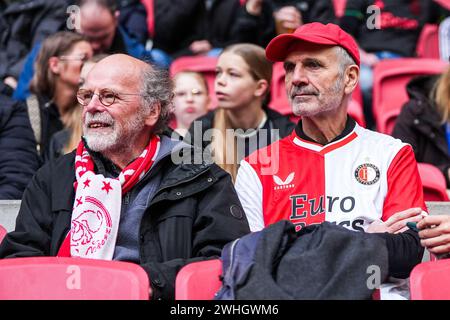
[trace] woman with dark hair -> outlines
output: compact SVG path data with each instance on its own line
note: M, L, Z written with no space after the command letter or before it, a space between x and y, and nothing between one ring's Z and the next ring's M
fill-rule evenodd
M30 89L33 94L27 101L31 121L38 145L39 153L43 156L46 152L51 136L56 132L64 128L66 123L69 112L72 108L77 108L78 104L76 98L76 94L78 87L81 68L84 62L88 59L92 57L93 53L91 46L84 37L78 34L70 32L59 32L45 39L42 45L35 64L35 73L30 85Z
M211 145L209 146L214 161L231 175L235 179L240 161L258 148L265 147L277 139L287 136L295 126L288 118L267 107L270 96L270 87L272 75L272 64L265 58L265 52L263 48L253 44L242 43L229 46L219 55L216 69L215 90L218 101L217 108L198 120L201 121L203 133L209 129L213 129ZM191 137L194 137L195 123L190 128ZM204 141L202 146L206 147L208 141Z

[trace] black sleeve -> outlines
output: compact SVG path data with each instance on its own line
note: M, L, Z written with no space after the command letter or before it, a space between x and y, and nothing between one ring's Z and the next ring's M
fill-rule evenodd
M385 239L388 251L389 263L389 275L398 278L408 278L413 268L422 261L424 249L420 244L420 239L417 232L410 230L407 231L399 234L381 233L375 234Z
M339 23L342 29L356 38L357 38L359 29L362 24L365 23L365 15L366 15L365 11L367 6L371 4L370 1L353 0L349 0L346 5L344 15L339 19Z
M262 12L259 16L252 15L248 13L245 6L240 7L231 32L231 42L244 42L253 43L265 47L276 34L275 31L275 23L273 17L273 8L271 4L267 2L263 2Z
M44 165L33 178L30 184L27 188L22 199L20 209L16 221L15 230L7 234L0 245L0 258L28 257L39 256L50 256L52 221L51 201L50 190L48 182L45 177L49 176L49 170L48 165Z
M38 168L38 159L35 140L25 105L22 103L14 102L4 96L0 98L1 103L0 120L0 199L21 199L23 192Z
M152 299L164 299L173 300L175 292L175 282L178 271L185 265L189 263L217 258L219 258L223 247L228 243L246 234L250 233L249 225L235 190L231 181L231 177L228 174L223 176L201 195L198 200L197 209L197 214L192 227L193 232L192 237L192 254L190 259L175 259L164 262L150 262L141 265L148 274L151 281L152 289ZM215 165L213 165L216 169L221 170Z

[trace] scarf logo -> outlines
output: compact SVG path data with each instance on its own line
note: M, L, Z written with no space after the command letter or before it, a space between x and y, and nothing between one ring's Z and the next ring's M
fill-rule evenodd
M84 201L91 204L87 210L83 210L78 216L73 219L71 228L72 232L71 237L71 244L72 250L82 255L88 255L93 254L103 247L111 233L112 223L111 216L107 209L102 204L102 203L95 198L86 195Z

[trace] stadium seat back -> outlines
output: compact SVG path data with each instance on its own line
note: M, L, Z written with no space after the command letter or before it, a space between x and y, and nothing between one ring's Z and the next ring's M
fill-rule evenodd
M346 4L347 0L333 0L334 11L337 18L341 18L344 14L345 12Z
M392 133L387 128L387 123L394 121L400 112L403 105L408 99L406 88L407 83L415 76L422 75L438 74L443 72L448 63L435 59L407 58L393 59L383 60L378 63L374 69L373 98L373 114L377 124L377 131L388 134ZM392 122L389 127L393 128Z
M0 227L0 244L7 233L7 231L1 224Z
M416 266L412 271L410 277L410 284L411 300L450 300L450 259L443 259L435 261L424 262Z
M154 38L155 33L154 16L154 0L141 0L141 2L144 6L146 10L147 14L147 26L148 32L151 38Z
M214 298L214 294L219 290L222 284L220 278L222 270L222 262L218 259L204 261L191 263L182 268L177 275L175 289L175 300L211 300Z
M217 100L214 87L216 66L218 58L217 57L203 56L184 56L178 58L173 61L170 67L170 74L172 77L181 71L193 71L198 72L203 74L208 84L208 88L211 101L209 109L214 109L217 105Z
M423 28L419 37L417 44L416 50L417 56L423 58L440 59L439 42L439 26L432 24L426 24Z
M27 258L0 259L0 300L145 300L149 299L149 282L147 274L139 265L126 262L73 258L45 257L31 257Z
M426 163L418 163L418 168L419 172L422 182L424 191L424 195L425 201L449 201L449 199L446 190L446 181L444 176L440 169L433 165Z

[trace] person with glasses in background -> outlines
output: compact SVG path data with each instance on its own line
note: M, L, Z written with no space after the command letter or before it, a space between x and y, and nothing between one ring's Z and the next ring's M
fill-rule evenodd
M173 113L175 117L176 126L174 131L181 136L184 137L192 122L198 118L206 114L211 100L209 96L208 86L205 78L201 73L190 71L181 71L174 76L174 108Z
M35 64L35 73L30 86L30 90L34 94L27 99L28 110L31 122L38 145L38 150L43 161L48 150L49 142L53 134L64 128L67 124L67 118L73 108L77 108L78 104L76 99L81 69L85 61L93 56L93 52L92 47L86 39L81 35L70 32L59 32L45 39L42 45Z
M44 156L45 161L50 161L57 158L62 155L69 153L74 150L77 146L81 136L82 136L82 124L81 122L82 108L75 107L68 110L67 115L65 118L64 128L52 135L45 155ZM109 55L104 54L98 54L86 61L84 63L81 70L79 80L79 86L83 85L87 75L97 62Z
M189 161L194 150L192 146L163 134L172 104L173 88L167 71L157 69L142 61L123 54L109 56L99 61L89 73L77 94L78 101L82 107L83 136L76 150L45 165L34 177L24 194L16 223L16 230L6 235L0 246L0 258L35 256L65 256L124 261L138 264L148 273L151 284L151 299L174 299L176 274L187 263L218 257L225 244L248 233L249 226L229 175L215 164L207 163L195 164Z

